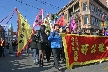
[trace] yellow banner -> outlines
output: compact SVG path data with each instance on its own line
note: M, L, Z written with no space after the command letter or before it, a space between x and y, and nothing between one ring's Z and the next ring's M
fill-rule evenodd
M18 53L20 53L26 46L28 42L28 41L30 38L32 34L32 29L29 24L28 24L26 20L20 12L18 12Z

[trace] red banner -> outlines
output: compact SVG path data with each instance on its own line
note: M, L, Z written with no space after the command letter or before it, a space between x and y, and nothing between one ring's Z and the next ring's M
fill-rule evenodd
M105 60L108 60L107 56L108 58L108 37L94 36L87 36L71 35L65 35L67 36L63 36L64 49L67 62L67 68L72 68L73 65L85 65L91 63L98 62L96 61L101 61L101 62Z

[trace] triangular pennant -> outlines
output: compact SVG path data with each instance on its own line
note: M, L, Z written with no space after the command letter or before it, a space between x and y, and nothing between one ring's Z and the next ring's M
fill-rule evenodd
M40 26L43 22L43 10L42 8L36 17L33 25L33 30L35 26L39 25Z

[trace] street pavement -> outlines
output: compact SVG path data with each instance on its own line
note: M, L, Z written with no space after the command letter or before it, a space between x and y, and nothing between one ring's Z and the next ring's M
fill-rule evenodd
M63 70L59 71L53 67L53 57L51 57L51 62L49 63L47 63L45 59L44 63L44 67L39 67L38 65L34 65L33 63L33 59L32 55L25 56L27 55L24 53L19 57L15 57L15 54L11 55L10 56L7 52L6 54L6 57L1 57L0 60L0 72L108 72L108 62L104 62L100 64L92 64L84 66L75 66L75 68L70 70L66 70L66 68L65 63L60 62L62 67L62 69Z

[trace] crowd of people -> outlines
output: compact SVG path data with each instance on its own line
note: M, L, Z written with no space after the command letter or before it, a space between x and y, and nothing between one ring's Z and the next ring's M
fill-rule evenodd
M58 24L54 24L54 28L53 32L48 31L50 30L45 31L46 27L43 25L41 25L40 30L36 31L33 36L29 46L30 46L33 51L34 64L35 64L37 65L38 63L41 68L44 64L43 59L44 61L44 56L46 56L47 62L50 62L50 58L52 53L53 55L54 61L54 65L56 69L60 70L60 68L61 70L59 61L62 57L62 61L65 62L65 55L63 49L64 51L63 47L64 49L62 41L62 37L60 35L61 30L60 32L60 26ZM68 34L72 34L87 35L92 35L105 36L103 35L107 36L108 34L108 29L105 30L104 35L102 31L102 30L97 29L96 31L95 29L95 33L94 31L93 33L91 29L84 29L82 30L78 29L71 31L70 30L69 26L65 26L65 27L66 28L62 29L62 33Z
M56 24L54 26L54 31L52 32L48 31L50 30L45 31L46 28L45 25L41 25L40 30L36 31L32 37L32 41L30 43L31 49L33 49L33 59L34 57L33 61L34 59L34 64L39 64L40 67L43 67L44 63L43 65L44 56L46 55L47 62L50 62L50 57L52 52L53 53L54 59L54 63L55 69L56 67L59 71L61 69L59 64L60 54L60 50L62 47L62 39L60 35L59 34L59 26L60 25Z
M39 65L39 67L43 67L44 63L44 59L46 55L46 57L47 61L49 64L51 55L53 55L54 61L54 67L59 70L61 70L60 64L59 62L62 57L62 61L65 62L65 58L64 49L63 45L62 38L60 35L60 26L58 24L54 24L54 29L51 33L50 30L46 30L46 26L45 25L41 25L40 30L37 30L32 36L32 38L27 48L27 52L28 54L29 50L30 47L33 52L33 60L34 64ZM81 29L83 30L78 29L71 31L70 30L69 26L65 26L65 27L66 28L62 29L62 33L68 34L72 34L87 35L93 35L104 36L108 36L108 29L105 30L104 35L102 31L102 30L97 29L97 31L96 29L94 33L91 29ZM11 40L10 43L5 43L5 39L4 41L1 37L0 42L0 57L5 57L4 51L4 47L7 47L5 48L9 49L9 54L13 54L14 51L15 53L17 46L17 40Z
M12 54L16 52L17 50L17 46L18 44L16 39L11 39L10 42L6 42L6 40L2 38L0 38L0 57L5 57L5 49L8 49L9 54Z

